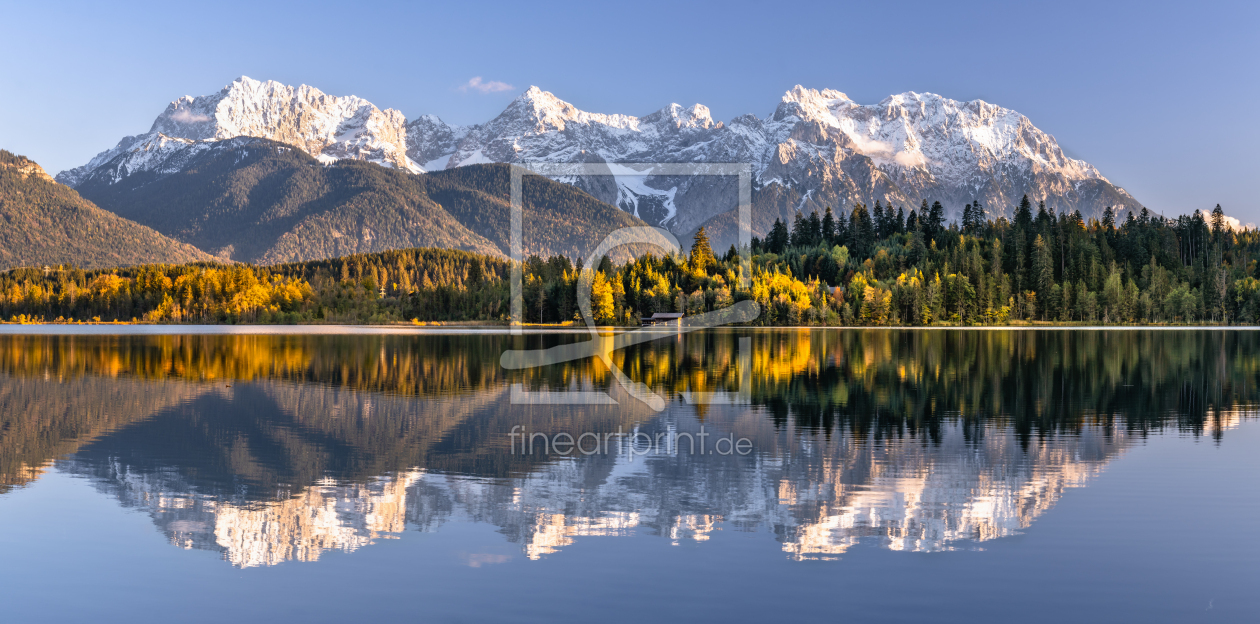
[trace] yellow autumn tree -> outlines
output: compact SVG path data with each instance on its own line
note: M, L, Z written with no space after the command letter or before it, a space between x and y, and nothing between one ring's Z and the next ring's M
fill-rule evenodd
M891 292L882 288L867 286L863 292L863 298L861 307L860 318L864 324L873 325L887 325L891 308Z
M591 295L591 307L592 315L597 323L608 323L615 320L615 302L612 288L603 272L595 271L592 282Z

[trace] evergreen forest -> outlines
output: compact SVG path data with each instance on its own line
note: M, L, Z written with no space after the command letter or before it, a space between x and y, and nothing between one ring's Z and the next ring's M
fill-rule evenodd
M561 255L527 257L522 266L525 323L564 323L578 320L577 284L582 271L590 271L593 316L600 325L632 325L656 312L702 313L754 299L762 311L754 326L963 326L1025 324L1251 324L1260 317L1260 280L1256 279L1260 233L1230 228L1221 208L1170 219L1147 212L1117 214L1107 209L1100 220L1084 219L1079 212L1057 214L1024 198L1008 217L989 218L985 206L968 203L960 221L947 223L940 202L913 208L857 205L848 215L798 213L792 223L777 221L764 238L753 238L750 248L713 251L703 228L696 232L687 251L637 257L619 264L606 256L594 267ZM9 322L302 323L508 322L512 263L500 257L450 249L416 248L268 266L203 262L87 270L70 266L26 267L0 273L0 317Z

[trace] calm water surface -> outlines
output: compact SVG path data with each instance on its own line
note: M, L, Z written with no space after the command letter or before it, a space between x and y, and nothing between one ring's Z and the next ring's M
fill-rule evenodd
M624 381L592 357L518 370L501 367L503 353L586 341L581 334L127 335L0 335L0 622L310 621L807 621L1260 622L1260 487L1260 427L1254 417L1260 393L1260 331L1184 331L713 330L658 339L612 352L612 362ZM543 453L541 441L586 434L604 442L597 452ZM744 453L695 447L703 440L742 440ZM511 432L537 433L533 454Z

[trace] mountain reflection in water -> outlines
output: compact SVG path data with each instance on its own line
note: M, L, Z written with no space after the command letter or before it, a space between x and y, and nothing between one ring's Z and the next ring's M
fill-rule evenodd
M670 401L661 414L617 392L611 374L593 359L519 371L498 367L504 349L545 347L581 336L0 336L0 492L32 482L49 466L86 478L125 506L144 510L174 546L218 551L233 565L245 567L314 560L328 550L351 551L409 530L440 532L447 523L490 523L532 559L556 553L581 537L649 533L676 542L703 541L719 530L771 534L791 559L835 558L863 539L906 551L942 551L1017 533L1149 432L1170 427L1194 435L1220 436L1252 410L1260 358L1256 333L1245 331L728 331L679 335L614 353L617 366ZM670 452L643 457L617 452L572 458L512 453L507 434L515 424L535 433L699 432L748 438L755 451L745 456ZM622 405L512 405L508 396L514 383L535 390L610 389ZM691 406L681 398L685 392L744 392L751 405ZM739 337L751 337L752 357L739 358ZM741 385L741 366L752 366L751 388Z

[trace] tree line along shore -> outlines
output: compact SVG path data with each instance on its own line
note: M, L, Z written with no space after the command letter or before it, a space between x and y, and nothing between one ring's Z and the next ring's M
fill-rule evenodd
M754 238L750 248L715 254L702 227L685 252L642 256L619 265L606 257L590 268L563 256L526 258L522 266L525 323L554 324L578 320L577 286L581 272L590 271L593 316L600 325L633 325L656 312L702 313L754 299L762 311L752 326L962 326L1036 323L1141 324L1251 324L1260 316L1260 282L1257 278L1260 236L1255 229L1230 229L1221 209L1168 219L1144 210L1120 216L1107 209L1100 220L1082 218L1079 212L1056 214L1024 197L1011 218L990 219L980 204L967 204L959 222L945 223L940 202L913 209L858 205L847 215L798 213L791 224L777 221L764 239ZM17 268L0 274L0 317L7 322L296 323L508 322L511 262L500 257L449 249L417 248L271 266L198 262L180 265L146 265L97 270L60 266Z

